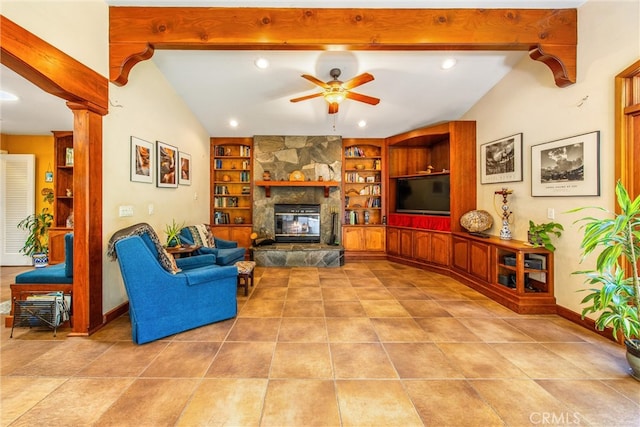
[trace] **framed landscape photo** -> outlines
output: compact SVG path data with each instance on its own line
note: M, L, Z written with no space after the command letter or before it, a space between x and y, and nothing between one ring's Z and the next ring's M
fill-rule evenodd
M191 185L191 175L192 171L191 166L191 155L183 152L179 152L179 185Z
M548 196L600 196L599 163L599 131L592 132L532 146L531 153L532 197Z
M164 143L160 141L156 141L156 158L157 178L156 185L157 187L174 188L178 186L177 175L177 171L178 151L177 147Z
M488 184L510 182L523 181L522 159L523 134L519 133L501 139L486 143L480 146L481 172L481 184Z
M130 180L134 182L153 183L153 169L152 164L153 148L153 144L133 136L132 135L130 143L131 147L130 164Z

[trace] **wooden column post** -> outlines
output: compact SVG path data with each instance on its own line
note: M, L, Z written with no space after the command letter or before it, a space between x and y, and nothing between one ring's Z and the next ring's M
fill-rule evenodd
M103 325L102 288L102 131L102 116L85 105L69 102L67 104L74 114L74 291L72 299L74 316L73 335L88 335Z

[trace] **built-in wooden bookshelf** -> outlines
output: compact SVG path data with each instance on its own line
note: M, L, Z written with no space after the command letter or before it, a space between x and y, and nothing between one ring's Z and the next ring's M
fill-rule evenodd
M342 243L347 257L370 257L383 256L386 248L385 239L385 199L384 182L385 146L384 139L373 139L345 138L343 144L342 219Z
M211 138L211 163L210 167L211 185L211 211L210 223L217 237L238 241L242 245L246 247L251 245L250 233L252 229L253 213L252 162L253 138Z

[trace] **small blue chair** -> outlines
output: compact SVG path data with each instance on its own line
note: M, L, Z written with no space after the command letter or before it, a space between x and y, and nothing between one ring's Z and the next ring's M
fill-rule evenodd
M189 245L200 244L203 246L195 252L200 255L210 254L216 256L216 264L223 266L235 265L236 262L244 260L246 252L246 248L242 247L238 247L238 242L223 239L213 236L214 242L214 247L209 247L207 242L201 242L199 238L194 236L194 226L190 227L185 227L181 229L180 234L181 243ZM210 230L208 226L206 227Z

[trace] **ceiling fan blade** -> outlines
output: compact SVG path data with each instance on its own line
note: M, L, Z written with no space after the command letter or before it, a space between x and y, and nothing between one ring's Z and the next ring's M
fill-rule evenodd
M342 84L342 87L348 90L369 82L373 80L374 80L374 76L368 73L363 73L347 81Z
M329 103L328 114L334 114L338 112L339 104L337 103L331 103L330 105Z
M319 86L325 89L329 89L330 86L326 83L320 80L313 76L305 74L304 74L300 76Z
M349 91L350 92L346 92L346 98L352 99L353 100L358 101L372 105L377 105L380 101L380 99L365 95Z
M290 102L296 102L303 101L309 99L315 98L323 95L321 94L323 93L317 93L309 95L308 95L296 98L290 100Z

